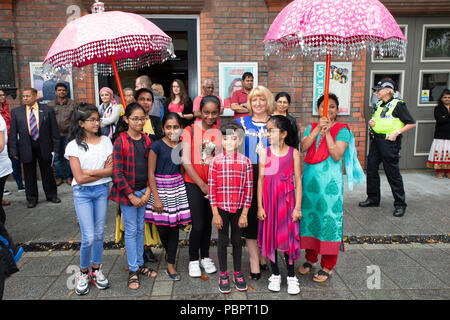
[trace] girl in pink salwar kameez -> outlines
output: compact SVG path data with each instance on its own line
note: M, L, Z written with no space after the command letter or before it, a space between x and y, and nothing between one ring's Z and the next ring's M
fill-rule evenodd
M273 274L269 279L268 289L272 291L280 291L281 277L277 262L277 250L283 251L285 257L288 271L287 281L289 294L296 294L300 291L294 268L294 261L300 258L299 226L298 221L301 216L301 191L300 158L299 151L293 147L293 129L288 119L280 115L271 117L267 125L268 131L268 138L271 146L266 149L266 153L260 160L258 186L258 217L260 221L258 233L258 245L261 249L262 255L270 259Z

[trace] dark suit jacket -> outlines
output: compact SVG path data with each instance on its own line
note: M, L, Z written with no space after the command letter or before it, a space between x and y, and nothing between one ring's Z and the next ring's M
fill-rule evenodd
M26 112L26 105L19 106L11 111L11 123L9 137L9 148L11 157L18 156L20 161L24 163L28 163L32 161L32 156L31 137L29 133ZM48 161L52 160L52 152L57 152L59 143L59 133L54 110L48 106L38 103L39 117L39 141L41 153L44 160Z

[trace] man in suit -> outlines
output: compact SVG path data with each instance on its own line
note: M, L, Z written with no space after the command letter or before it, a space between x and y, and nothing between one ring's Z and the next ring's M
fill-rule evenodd
M53 109L44 105L37 103L37 92L33 87L23 90L22 97L23 105L11 111L10 140L10 153L12 157L17 159L23 163L25 182L26 196L28 203L27 208L33 208L37 205L38 199L38 192L36 170L36 164L38 161L40 170L43 188L46 195L47 200L56 203L62 202L57 196L57 189L55 179L52 168L53 159L59 145L59 133L55 115Z

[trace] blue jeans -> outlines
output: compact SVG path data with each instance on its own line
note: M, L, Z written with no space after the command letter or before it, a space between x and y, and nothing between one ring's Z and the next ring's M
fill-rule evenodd
M80 227L82 236L80 252L80 268L85 269L89 267L91 260L93 264L102 264L103 242L103 236L108 208L109 183L100 184L100 185L90 186L75 185L73 188L74 196L74 204Z
M139 267L144 265L143 255L144 247L144 228L145 206L138 208L134 206L128 206L120 204L121 213L123 218L125 233L125 243L129 268L129 271L137 271ZM133 192L136 197L141 197L145 193L145 189Z
M13 172L13 176L19 189L23 189L24 187L24 185L22 175L22 169L20 161L14 158L10 158L11 160Z
M58 151L59 152L55 154L55 158L54 163L56 179L60 178L61 179L65 180L66 179L73 178L70 166L69 160L68 160L64 158L65 148L67 144L67 137L65 136L60 136ZM64 176L63 170L63 166L65 166L65 171L66 175Z

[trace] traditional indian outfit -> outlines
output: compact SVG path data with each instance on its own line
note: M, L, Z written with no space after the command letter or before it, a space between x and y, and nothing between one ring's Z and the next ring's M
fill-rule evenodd
M305 159L304 172L302 178L302 217L300 221L300 245L302 249L306 249L306 259L314 263L318 260L317 254L322 254L321 267L332 270L336 262L339 251L344 250L343 241L343 197L344 185L342 163L344 161L349 189L352 190L354 183L364 183L366 179L357 157L354 137L347 124L335 123L330 131L334 141L343 141L348 143L344 156L336 163L330 155L325 137L318 136L315 142L308 150ZM313 122L306 129L304 135L308 136L318 124Z

